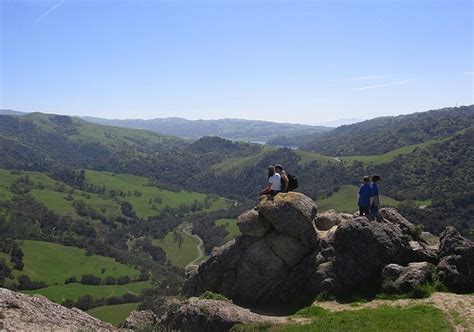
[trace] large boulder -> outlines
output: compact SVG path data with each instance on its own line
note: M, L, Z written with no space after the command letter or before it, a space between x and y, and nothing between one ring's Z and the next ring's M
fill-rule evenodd
M158 330L190 332L198 331L205 332L227 332L236 324L264 323L267 324L279 324L287 322L285 318L265 316L254 313L247 309L245 309L227 301L203 299L193 297L189 299L181 302L176 301L169 303L165 313L156 326Z
M271 224L266 220L264 216L258 213L254 208L243 213L238 217L237 222L237 226L239 227L241 234L248 235L256 237L262 237L268 231L272 228Z
M295 192L281 193L272 198L266 196L256 205L256 210L264 216L273 226L278 232L295 238L308 248L313 249L317 248L318 242L318 236L313 221L317 214L317 207L313 200L303 194Z
M440 236L440 245L438 253L440 261L436 269L439 280L450 289L457 292L474 292L474 242L462 237L460 233L453 227L449 226L444 230Z
M351 222L343 222L336 231L333 245L335 250L335 271L337 276L338 286L341 291L351 290L355 287L371 287L380 275L382 268L386 265L392 262L399 263L405 262L411 251L410 245L408 240L403 234L402 230L395 224L388 222L369 221L366 217L359 217Z
M323 231L327 231L334 227L339 225L343 221L347 220L350 221L355 218L350 214L338 213L334 210L328 210L318 215L314 220L315 225L318 230Z
M407 267L404 267L397 264L390 264L384 267L382 274L383 284L386 292L405 293L413 291L418 287L432 280L432 273L434 269L434 265L428 262L416 262L414 263L409 263Z

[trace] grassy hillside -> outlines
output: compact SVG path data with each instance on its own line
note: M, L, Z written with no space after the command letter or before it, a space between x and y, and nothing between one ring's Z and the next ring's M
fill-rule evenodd
M396 158L400 156L409 154L419 149L422 149L437 143L441 140L430 140L424 143L409 145L405 146L391 151L383 154L364 156L349 156L339 157L339 159L345 161L349 162L360 161L366 164L374 164L374 165L386 163L393 161Z
M24 240L20 243L24 254L23 261L25 266L22 272L14 270L16 275L25 274L29 276L32 281L44 281L47 285L63 284L66 278L75 277L79 280L83 274L92 274L99 277L114 276L112 277L127 276L133 278L138 275L138 271L132 268L117 262L112 258L95 255L87 256L85 250L73 247L69 247L47 242Z
M128 303L124 304L112 305L98 307L88 310L87 313L94 317L99 319L110 323L114 326L118 327L122 324L132 311L138 309L138 303Z
M116 216L120 214L120 207L116 202L110 199L104 198L96 194L90 193L75 189L68 185L53 179L43 173L24 171L12 171L0 169L0 200L8 200L12 198L14 194L14 190L15 182L22 178L28 177L31 184L29 185L31 194L40 202L55 212L61 215L77 215L73 206L73 201L82 200L94 208L108 216Z
M354 310L348 310L336 312L331 312L322 308L316 307L309 307L301 310L295 315L294 319L300 320L299 323L293 323L278 325L257 325L239 326L232 331L277 331L281 332L312 331L425 331L450 331L454 329L441 310L428 305L414 305L416 306L402 307L381 306L376 308L366 308ZM300 321L304 320L304 324Z
M352 213L358 211L357 198L358 187L351 185L344 185L336 192L328 198L316 201L318 207L318 211L321 212L332 209L342 212ZM391 198L382 195L380 196L381 206L383 207L390 206L395 207L402 203Z

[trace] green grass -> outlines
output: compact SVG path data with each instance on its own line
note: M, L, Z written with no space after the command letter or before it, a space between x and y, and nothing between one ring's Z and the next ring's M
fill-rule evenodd
M113 190L122 191L125 193L131 192L131 195L120 198L127 201L133 205L134 210L139 217L144 218L158 214L158 211L166 206L173 208L177 208L182 203L190 205L195 201L204 202L207 195L201 193L184 191L176 192L166 190L151 186L146 186L148 182L148 178L125 174L116 174L108 172L86 171L86 179L89 184L105 186L107 190ZM222 198L213 199L211 207L205 211L214 211L224 209L229 206L230 202ZM140 197L133 194L135 191L140 192ZM157 198L161 200L158 202L153 201ZM156 206L156 210L152 208L154 203Z
M118 327L122 324L132 311L137 309L139 304L137 303L125 303L127 304L110 305L98 307L91 309L87 311L88 314L101 320L111 323L113 326Z
M172 265L183 268L184 267L198 257L199 254L197 248L196 248L199 242L195 237L190 236L183 232L181 227L179 227L174 231L170 231L164 239L155 239L152 241L153 245L160 246L165 252ZM177 236L181 236L183 240L180 247L178 242L175 238L174 232L176 232Z
M440 140L432 140L418 144L408 145L391 151L384 154L377 155L361 156L352 156L340 157L339 159L349 162L360 161L366 164L376 164L374 165L380 164L387 163L394 160L398 156L412 153L416 149L422 149L434 144L440 142Z
M68 299L76 301L83 295L90 295L95 298L99 298L115 296L121 296L128 293L139 294L145 289L152 287L150 281L144 281L142 282L137 282L124 285L85 285L77 283L72 283L65 285L56 285L29 291L22 291L23 293L30 294L40 294L55 302L60 303L65 300Z
M34 281L44 281L47 285L64 284L65 279L74 276L79 280L83 274L92 274L101 277L111 276L115 277L124 276L135 277L139 274L135 269L117 262L111 258L97 255L89 256L85 255L86 251L75 247L69 247L47 242L25 240L21 242L21 247L24 253L23 261L24 265L23 271L14 271L14 275L26 274Z
M318 211L321 212L331 209L341 212L352 213L358 211L357 198L358 187L351 185L344 185L336 192L331 196L329 198L316 201L318 207ZM398 206L401 202L385 196L381 195L380 198L382 208L383 207L390 206L394 207Z
M294 323L271 326L267 324L242 326L233 327L232 331L279 331L283 332L310 331L417 331L452 331L452 327L441 310L427 305L417 305L408 307L397 307L381 306L377 308L351 310L336 312L331 312L321 308L304 310L294 318L301 317L310 321L305 324L301 324Z
M214 221L217 226L224 226L226 230L228 233L224 239L226 243L227 242L240 235L241 234L235 219L219 219Z
M10 265L11 267L10 261L11 257L6 253L2 252L0 252L0 262L3 258L9 267Z

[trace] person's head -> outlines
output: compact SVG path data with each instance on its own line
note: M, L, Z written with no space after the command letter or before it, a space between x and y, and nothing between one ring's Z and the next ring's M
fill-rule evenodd
M277 164L275 167L275 172L279 173L280 174L282 173L283 169L281 165L282 164Z
M368 184L370 181L370 177L368 176L364 176L363 178L363 182L366 184Z
M269 165L268 168L268 177L273 176L275 173L275 169L273 165Z
M381 180L381 176L377 174L374 174L372 177L372 181L375 182L377 182Z

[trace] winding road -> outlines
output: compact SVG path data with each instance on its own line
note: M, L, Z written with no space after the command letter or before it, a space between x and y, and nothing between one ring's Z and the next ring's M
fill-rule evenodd
M192 229L192 225L191 225L182 229L183 232L187 235L196 238L199 242L199 243L196 247L199 253L199 256L191 262L189 263L185 266L185 270L189 270L193 268L197 268L198 264L196 263L204 257L204 250L203 243L202 239L198 236L190 232L190 229Z

